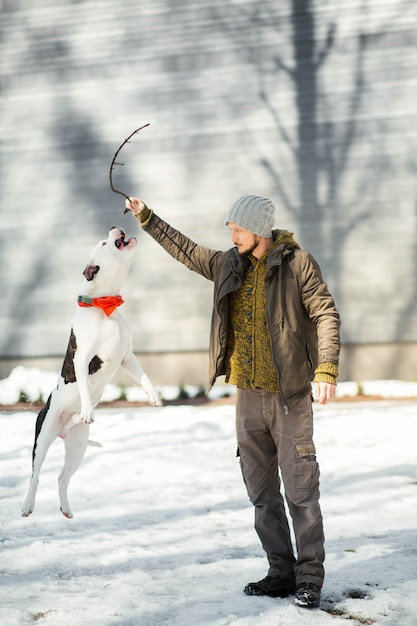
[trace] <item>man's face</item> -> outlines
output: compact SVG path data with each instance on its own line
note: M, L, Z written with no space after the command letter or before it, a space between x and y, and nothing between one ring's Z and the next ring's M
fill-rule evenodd
M228 222L227 226L231 232L231 239L232 243L237 247L238 253L242 256L247 256L255 251L259 244L260 237L250 232L231 222Z

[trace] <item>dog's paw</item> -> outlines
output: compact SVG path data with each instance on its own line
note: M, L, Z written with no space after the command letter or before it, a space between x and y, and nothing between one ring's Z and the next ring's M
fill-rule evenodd
M94 414L93 410L89 411L85 411L81 410L79 416L79 422L88 425L94 422Z
M73 515L69 507L66 507L65 510L62 506L60 509L63 515L68 519L72 519L73 517Z
M162 402L160 398L158 393L154 390L153 393L147 393L148 399L148 401L151 406L155 406L158 407L162 406Z
M21 514L22 517L29 517L32 513L34 508L34 504L33 503L25 502L22 509Z
M153 406L163 406L159 395L149 378L146 374L143 374L140 380L140 384L148 399L149 404Z

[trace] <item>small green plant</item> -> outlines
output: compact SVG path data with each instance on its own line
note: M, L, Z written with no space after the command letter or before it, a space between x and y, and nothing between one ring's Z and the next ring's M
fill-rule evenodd
M24 390L20 390L19 397L19 403L25 403L29 402L29 399Z
M120 386L120 394L118 398L119 401L125 401L127 400L127 396L126 389L123 385L121 388Z
M44 618L53 611L49 610L44 612L42 611L40 611L36 613L32 616L33 621L37 621L40 619Z
M203 386L199 386L196 394L195 395L196 398L200 398L205 396L205 388Z
M188 399L189 395L185 389L183 385L180 385L178 392L177 399L180 400L184 399Z

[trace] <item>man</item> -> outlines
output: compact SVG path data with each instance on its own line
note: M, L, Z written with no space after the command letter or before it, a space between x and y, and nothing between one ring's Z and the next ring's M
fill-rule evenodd
M313 440L311 382L313 378L319 403L324 404L334 396L338 371L340 318L316 261L296 243L291 233L284 230L274 230L274 206L270 199L248 194L236 200L228 211L225 221L230 231L234 247L226 252L211 250L195 243L163 221L138 198L127 200L126 205L140 221L142 227L174 258L214 283L214 299L210 343L210 386L220 374L237 387L236 404L236 423L238 450L243 477L249 497L255 508L255 527L268 558L269 568L267 576L260 581L246 584L245 594L284 597L294 593L296 604L309 608L318 607L324 576L324 539L322 518L319 502L319 471ZM281 474L296 541L296 557L292 545L289 526L280 489Z

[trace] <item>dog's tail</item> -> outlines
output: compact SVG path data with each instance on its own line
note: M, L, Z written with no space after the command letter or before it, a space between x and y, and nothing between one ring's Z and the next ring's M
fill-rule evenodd
M90 440L88 440L88 445L92 447L103 447L101 443Z

